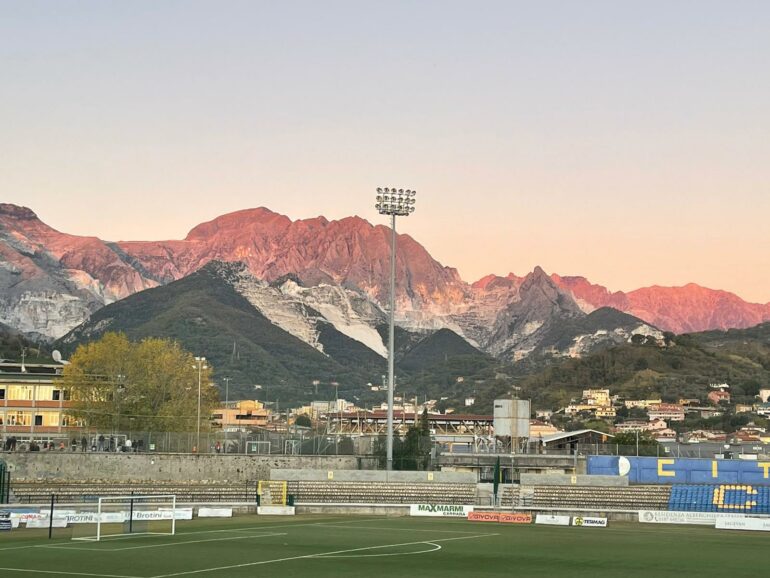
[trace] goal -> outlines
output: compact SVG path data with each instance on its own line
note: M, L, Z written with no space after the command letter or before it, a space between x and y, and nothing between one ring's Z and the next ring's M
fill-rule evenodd
M130 496L111 496L99 497L94 511L75 514L72 521L73 533L72 540L100 541L104 539L146 535L174 535L176 528L176 495L132 495Z
M279 505L284 506L287 504L287 481L279 481L259 480L257 488L257 493L259 497L259 502L261 506Z

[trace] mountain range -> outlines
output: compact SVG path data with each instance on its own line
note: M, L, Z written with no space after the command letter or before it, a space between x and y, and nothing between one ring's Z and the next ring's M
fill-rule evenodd
M388 291L390 229L353 216L332 222L322 217L294 221L262 207L227 214L194 227L183 240L114 242L62 233L46 225L28 208L0 203L0 322L38 340L52 340L63 336L105 306L129 296L185 278L212 262L240 263L240 292L273 322L313 347L319 334L310 321L316 313L379 355L385 354L382 339L376 339L374 328L385 319L383 309ZM689 285L682 287L647 287L626 293L612 292L581 277L548 276L540 267L525 276L488 276L472 284L462 280L456 270L438 263L414 238L400 234L396 259L397 324L410 331L425 332L445 328L463 337L474 348L502 359L519 359L547 349L558 355L578 355L600 342L627 340L632 333L653 334L747 327L770 319L770 304L751 304L728 292ZM627 314L621 318L607 312L606 307Z

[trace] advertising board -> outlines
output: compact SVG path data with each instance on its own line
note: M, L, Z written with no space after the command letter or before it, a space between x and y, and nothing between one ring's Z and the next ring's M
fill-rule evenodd
M728 514L709 512L666 511L655 511L641 510L638 514L639 522L646 523L673 524L688 524L714 526L717 519L728 517L734 517L734 514Z
M599 517L587 517L577 516L572 518L572 526L589 527L608 527L608 519Z
M410 504L410 516L450 517L458 517L465 518L469 512L473 512L473 506L453 505L431 504Z
M716 520L715 528L720 529L747 530L754 531L766 531L770 532L770 519L766 518L757 518L730 516L725 516Z
M562 515L555 515L537 514L535 521L536 524L552 525L565 526L569 526L571 522L571 517Z
M272 515L287 516L291 516L295 515L295 506L275 506L271 505L269 506L258 506L258 515Z
M204 518L205 517L232 517L232 508L212 508L202 507L198 509L198 517Z
M528 513L494 512L474 511L468 513L467 518L469 521L490 522L516 524L532 524L532 515Z

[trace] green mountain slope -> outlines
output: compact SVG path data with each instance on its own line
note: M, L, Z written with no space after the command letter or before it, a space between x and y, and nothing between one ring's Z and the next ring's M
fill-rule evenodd
M70 354L78 344L98 337L107 331L123 331L133 340L153 335L177 339L187 350L205 356L213 363L218 380L226 376L231 378L231 394L232 398L262 396L250 386L257 384L269 387L266 394L271 399L301 399L309 394L312 380L327 382L336 381L349 389L379 377L385 362L379 357L381 367L377 366L376 354L330 327L323 328L321 342L333 352L344 351L350 353L338 360L324 354L271 323L217 273L215 266L208 266L191 275L168 285L140 292L97 311L88 321L60 340L58 345Z
M631 398L659 396L665 401L675 402L682 398L697 398L705 401L711 383L729 383L735 403L751 403L760 388L770 386L770 324L764 324L750 329L699 333L670 337L666 346L647 343L630 343L609 348L578 359L571 359L523 377L518 381L526 396L532 398L535 407L561 407L586 388L609 387L615 393Z

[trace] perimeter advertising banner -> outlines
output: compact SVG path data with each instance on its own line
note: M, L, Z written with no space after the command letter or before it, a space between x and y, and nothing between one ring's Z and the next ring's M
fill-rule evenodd
M528 513L494 512L474 511L467 514L467 519L471 521L503 523L518 524L532 524L532 515Z
M639 522L646 523L673 524L688 524L714 526L716 522L719 518L734 517L734 514L728 514L708 512L668 511L656 511L640 510L638 516Z
M749 530L752 531L766 531L770 532L770 519L764 518L736 517L732 516L725 516L716 520L715 528L720 529Z
M592 517L588 517L578 516L572 518L572 525L582 527L608 527L608 518Z
M535 522L536 524L553 525L565 526L569 526L571 522L571 517L562 515L553 515L537 514Z
M466 518L469 513L473 511L473 506L455 505L429 504L412 504L410 507L410 516L450 517L455 517Z

